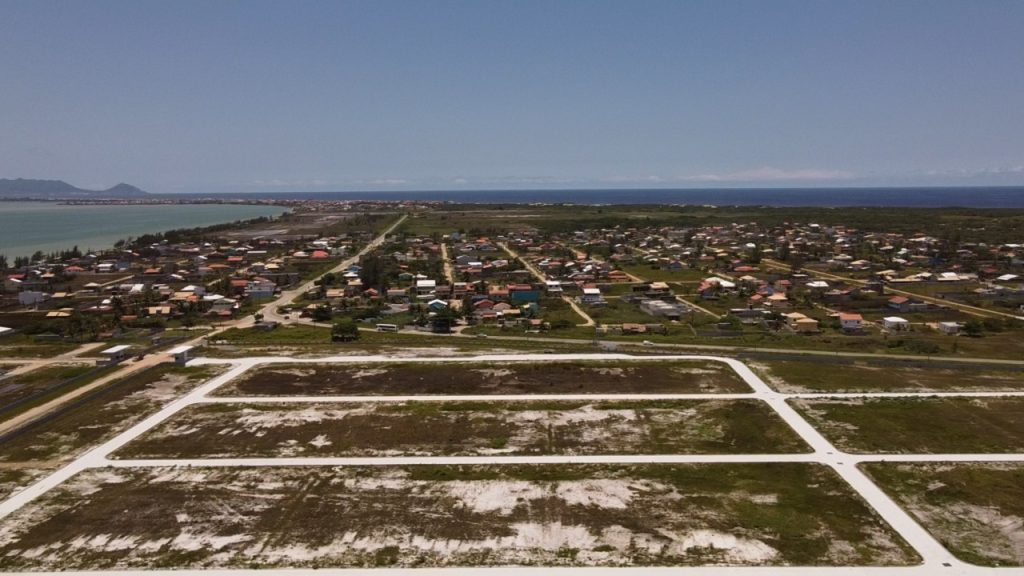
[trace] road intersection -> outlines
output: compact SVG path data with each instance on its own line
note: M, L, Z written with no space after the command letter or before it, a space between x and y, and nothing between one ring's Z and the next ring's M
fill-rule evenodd
M935 574L976 575L997 573L1024 574L1024 569L998 569L978 567L961 562L857 467L864 462L1024 462L1024 454L920 454L876 455L842 453L786 402L789 398L936 397L1021 396L1020 392L946 392L785 394L771 389L747 364L733 358L699 355L645 357L620 354L496 354L471 357L414 358L380 355L309 358L258 357L226 360L199 358L191 365L228 364L231 368L99 446L0 503L0 518L5 518L82 471L93 468L327 466L410 465L472 465L596 463L748 463L797 462L828 465L919 553L923 560L920 566L884 568L801 568L797 567L735 568L725 567L673 568L671 573L690 572L705 574L880 574ZM471 400L509 400L728 399L755 399L765 402L807 443L812 452L796 454L714 454L501 456L338 458L292 458L114 459L111 454L190 406L205 403L295 403L433 401ZM581 361L650 362L689 360L721 362L731 367L751 389L751 393L715 394L572 394L436 396L344 396L237 397L211 396L218 388L257 366L280 364L331 364L341 370L356 365L420 362L431 363L487 363ZM514 568L516 573L619 574L657 575L669 572L660 568L611 568L541 569ZM416 569L415 574L508 574L503 568L454 568L450 569ZM301 574L301 570L268 570L283 575ZM391 569L373 570L374 575L399 573ZM359 574L360 570L336 570L343 575ZM187 575L196 571L179 571Z

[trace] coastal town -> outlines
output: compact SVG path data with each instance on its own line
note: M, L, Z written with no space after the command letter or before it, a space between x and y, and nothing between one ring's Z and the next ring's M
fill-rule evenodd
M865 230L834 223L795 222L772 225L635 226L626 219L616 226L554 231L530 224L530 210L478 212L475 228L444 228L445 219L467 213L447 207L393 203L306 203L284 219L223 230L159 234L131 240L109 250L84 253L75 248L60 253L3 260L2 329L9 345L64 344L106 340L131 341L138 353L195 329L258 315L261 305L308 281L310 287L257 323L259 329L272 330L280 314L322 322L348 321L362 328L484 336L535 334L556 338L629 338L646 342L714 342L800 348L874 349L923 354L956 353L963 341L1015 337L1024 314L1024 239L1008 237L999 242L956 241L927 234ZM384 226L404 214L410 217L375 247L338 271L327 272L358 253ZM544 217L570 211L569 207L542 207Z
M1024 244L1013 232L993 239L991 229L954 240L933 227L912 231L821 220L735 219L737 208L357 202L309 201L291 203L286 215L203 229L175 230L124 240L108 250L39 254L3 262L0 358L0 566L7 570L153 569L172 559L179 568L276 567L441 567L466 570L497 565L579 566L885 566L888 574L914 574L950 566L955 574L984 574L982 566L1019 563L1012 491L998 496L984 484L953 494L918 490L929 477L960 486L967 477L1002 483L1020 464L1024 331ZM253 504L307 494L293 522L269 522L277 508ZM673 506L667 514L654 514L655 501L705 497L699 519ZM122 502L150 502L132 525L113 526ZM732 480L712 487L701 483L711 466ZM441 505L458 511L438 524L424 523ZM461 517L488 528L474 538L463 531ZM215 501L246 512L218 516ZM958 422L952 435L932 423ZM842 523L824 512L841 509Z
M1024 107L1024 2L1010 0L901 2L532 0L78 1L3 0L0 71L0 574L46 576L1024 576Z

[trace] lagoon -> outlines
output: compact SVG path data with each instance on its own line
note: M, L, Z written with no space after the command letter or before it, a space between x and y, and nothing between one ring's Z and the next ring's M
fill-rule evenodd
M143 205L64 205L53 202L2 201L0 205L0 252L11 260L18 256L29 256L38 250L47 253L71 248L76 245L82 250L109 248L120 239L181 228L192 228L268 216L278 216L288 209L278 206L234 204L165 204Z

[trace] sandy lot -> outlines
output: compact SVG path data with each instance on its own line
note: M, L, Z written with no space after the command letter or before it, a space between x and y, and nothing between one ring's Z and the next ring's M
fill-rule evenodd
M590 402L540 400L517 402L432 402L257 404L209 404L192 406L118 452L115 457L132 458L349 456L513 455L572 454L787 453L810 450L766 404L755 400L703 400Z
M803 464L728 465L395 467L214 469L97 469L86 471L0 523L0 570L124 568L287 566L321 567L335 566L569 565L580 566L727 564L746 565L898 565L916 562L915 554L827 467Z
M1024 463L968 463L946 464L929 463L899 464L866 464L865 470L903 505L937 538L962 560L975 564L995 566L1024 566Z
M258 367L217 391L217 395L303 395L452 394L677 393L751 392L748 386L727 366L721 363L698 361L674 361L637 363L581 361L577 362L508 362L503 365L442 364L418 363L379 365L303 365Z

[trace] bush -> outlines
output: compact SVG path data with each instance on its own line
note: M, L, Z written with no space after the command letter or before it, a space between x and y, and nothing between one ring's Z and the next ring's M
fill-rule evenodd
M905 348L908 352L924 354L935 354L941 352L941 347L934 343L922 340L910 340L905 343Z
M359 329L356 323L350 319L343 319L333 325L331 333L332 341L340 341L344 342L349 341L354 341L359 339L360 335Z
M560 319L552 322L550 326L552 330L569 329L574 327L574 325L571 321L564 319Z

